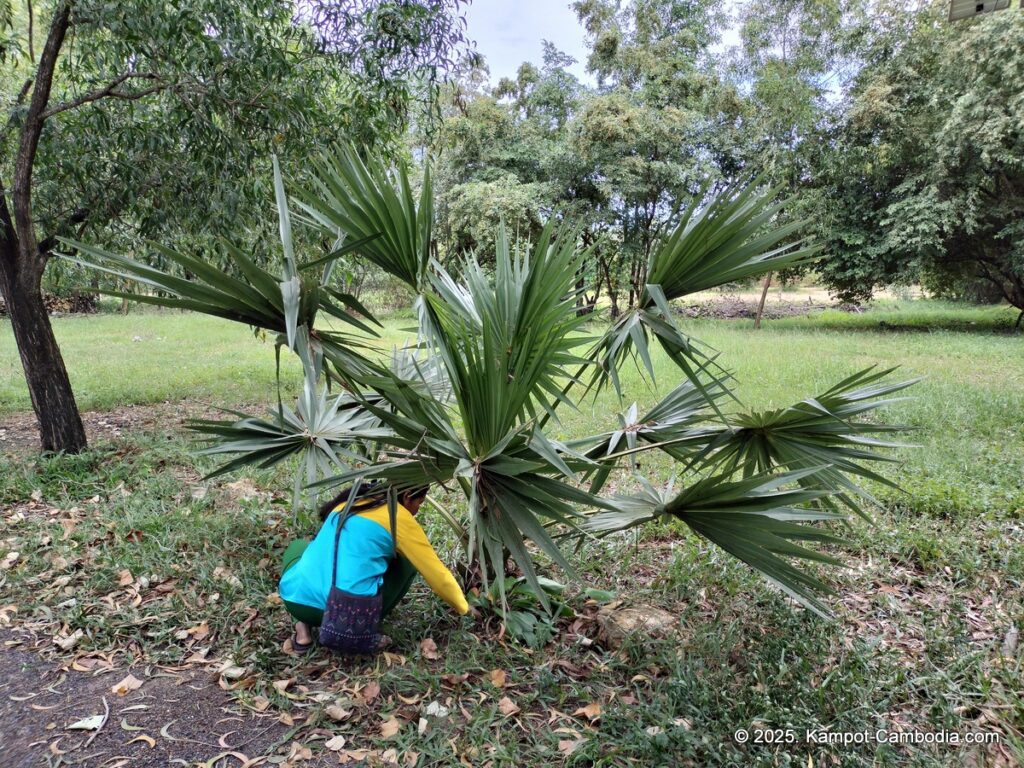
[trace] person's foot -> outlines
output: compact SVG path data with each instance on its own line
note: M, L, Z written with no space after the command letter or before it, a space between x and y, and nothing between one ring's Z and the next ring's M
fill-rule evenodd
M304 654L310 651L313 645L313 641L310 628L303 622L296 622L295 626L295 630L291 639L292 649L299 654Z

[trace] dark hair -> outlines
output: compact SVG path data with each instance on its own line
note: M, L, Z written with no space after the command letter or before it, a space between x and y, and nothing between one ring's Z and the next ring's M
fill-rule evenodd
M376 507L387 502L388 486L380 482L361 485L352 504L352 510L361 510ZM344 489L335 497L320 507L319 514L321 521L325 521L331 513L348 502L355 486L353 485ZM425 497L429 491L429 485L421 485L399 491L399 499L404 497L414 499Z
M359 486L356 497L353 501L353 509L358 509L370 506L377 506L386 501L387 487L382 483L373 483ZM339 507L346 504L349 500L355 485L344 489L335 497L321 506L319 514L321 520L325 521L329 515Z

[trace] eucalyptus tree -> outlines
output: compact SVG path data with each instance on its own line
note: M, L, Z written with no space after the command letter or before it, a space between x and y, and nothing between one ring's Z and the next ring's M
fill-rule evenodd
M886 436L902 429L873 418L873 411L910 382L888 382L884 371L860 371L820 394L786 408L753 413L722 405L735 396L714 355L681 327L671 302L695 292L813 259L816 249L786 245L793 229L772 227L780 206L773 190L739 182L706 199L683 202L679 224L656 243L647 264L648 282L635 306L590 340L575 307L576 276L582 253L575 230L548 222L529 248L515 250L501 227L494 237L493 270L483 269L479 253L448 269L430 256L435 218L429 169L417 194L406 172L343 147L316 164L314 179L288 203L279 173L275 175L284 268L276 274L257 268L240 249L231 250L241 275L225 275L184 253L164 249L165 258L197 271L193 282L101 248L70 242L92 265L158 290L144 298L153 303L199 311L268 330L302 359L305 381L295 409L279 403L265 418L248 415L194 425L211 440L208 452L235 454L223 471L249 463L267 466L302 455L296 482L312 486L380 480L400 489L430 481L462 490L466 512L447 517L465 539L466 553L503 597L506 560L513 558L542 602L546 600L534 559L539 551L566 574L575 572L560 537L603 535L662 517L673 517L751 566L815 612L828 612L818 596L828 584L791 561L838 562L803 543L840 541L826 524L854 512L867 516L862 478L888 483L871 465L887 458L875 450L893 445ZM327 271L341 253L354 254L405 283L415 294L421 350L390 366L367 351L373 320L351 298L330 287ZM595 434L558 442L548 428L561 409L578 407L607 386L623 393L619 371L635 364L653 378L656 347L677 366L680 382L645 414L633 405ZM643 451L660 451L678 467L682 488L660 488L641 476L637 494L619 496L602 493L613 470ZM304 222L341 244L327 255L302 259L294 248L292 206ZM328 380L342 386L335 395L327 391Z
M160 0L45 0L16 7L8 0L0 4L5 122L0 145L0 281L45 451L79 451L87 442L65 366L42 301L41 286L58 236L72 234L130 249L144 236L214 250L212 233L246 233L257 243L268 187L253 165L272 151L299 159L343 135L358 135L364 143L390 144L401 134L415 83L434 84L464 37L458 11L462 0L428 0L397 3L387 0L314 0L297 5L290 0L258 0L244 3L196 0L169 4Z

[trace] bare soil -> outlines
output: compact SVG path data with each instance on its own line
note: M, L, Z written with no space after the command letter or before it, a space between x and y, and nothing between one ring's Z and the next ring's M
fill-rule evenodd
M213 766L237 766L261 756L288 742L289 726L279 720L277 712L260 714L242 709L208 672L195 669L170 669L151 666L125 670L99 663L93 670L81 671L49 662L32 650L24 636L8 632L0 634L0 741L3 751L0 762L6 768L67 765L144 768L208 763ZM130 672L143 685L122 695L113 690ZM98 715L104 717L99 729L70 729L72 725Z
M727 295L685 305L678 310L683 316L695 318L722 319L755 318L760 297L753 298L736 295ZM815 300L811 295L801 300L785 301L772 298L766 301L763 313L763 319L778 319L811 315L826 309L837 309L843 311L860 311L856 306L832 301Z
M168 434L181 432L183 421L195 418L229 418L224 412L205 403L187 400L182 401L120 406L108 411L89 411L81 414L89 442L108 441L130 433ZM30 411L0 415L0 453L12 453L16 454L37 453L41 447L35 415ZM264 406L257 404L245 404L236 406L239 411L256 412L263 410Z

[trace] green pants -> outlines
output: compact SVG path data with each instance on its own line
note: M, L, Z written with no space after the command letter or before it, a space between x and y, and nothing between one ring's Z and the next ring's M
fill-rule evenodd
M396 554L384 575L381 589L382 595L382 619L388 615L407 592L417 574L416 570L406 558ZM323 613L321 609L288 601L283 601L288 613L297 620L312 626L318 626L322 623ZM282 560L282 574L298 562L311 540L301 539L292 542L285 550Z

